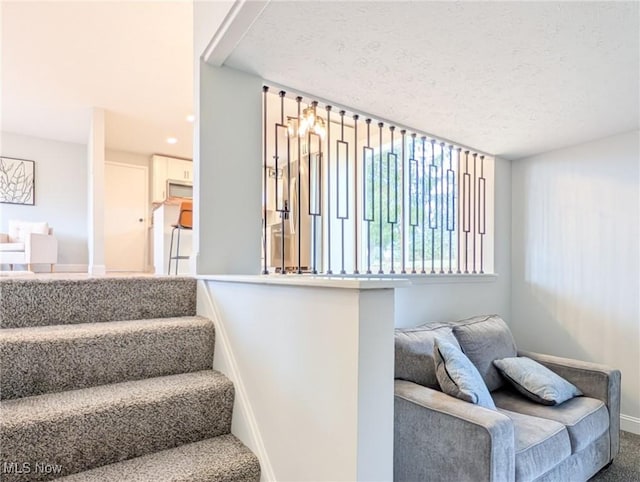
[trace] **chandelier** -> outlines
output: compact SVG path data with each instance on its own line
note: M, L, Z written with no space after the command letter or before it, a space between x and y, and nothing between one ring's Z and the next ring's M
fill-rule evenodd
M288 123L288 132L290 137L294 137L297 133L298 137L304 137L307 133L312 133L317 135L324 139L326 132L326 127L325 120L316 114L317 104L315 100L311 106L304 109L300 118L294 117L289 118Z

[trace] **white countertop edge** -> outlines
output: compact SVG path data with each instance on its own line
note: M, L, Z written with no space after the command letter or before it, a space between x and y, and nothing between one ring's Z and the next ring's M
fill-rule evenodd
M431 274L379 275L366 278L354 275L348 276L306 275L289 274L285 275L275 274L267 275L196 275L197 279L207 281L234 283L317 287L351 289L386 289L407 287L413 285L446 283L485 282L494 282L499 278L497 274Z

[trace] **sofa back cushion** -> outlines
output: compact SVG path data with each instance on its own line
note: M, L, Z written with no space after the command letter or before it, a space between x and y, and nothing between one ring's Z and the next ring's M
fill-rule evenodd
M461 346L453 335L450 323L434 322L412 328L400 329L395 329L395 378L410 381L427 387L440 389L436 375L434 356L434 341L437 336L457 347Z
M49 234L49 227L47 222L31 222L15 220L9 220L8 231L9 241L15 243L20 242L24 242L29 233L42 234Z
M487 386L490 391L500 388L503 384L502 376L493 364L493 360L517 356L517 348L511 332L505 322L498 315L479 316L453 323L453 332L462 350L479 371Z

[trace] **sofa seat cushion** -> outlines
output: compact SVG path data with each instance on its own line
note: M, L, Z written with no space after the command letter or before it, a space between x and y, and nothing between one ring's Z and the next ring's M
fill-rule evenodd
M20 252L25 251L25 243L19 242L10 242L8 243L0 243L0 252L11 252L18 251Z
M580 451L602 435L609 427L609 413L604 403L597 399L586 397L576 397L556 406L547 406L541 405L527 399L512 389L504 389L491 393L497 407L519 413L555 421L566 426L571 443L572 453Z
M439 389L435 366L434 353L434 343L436 336L452 344L457 348L460 347L449 324L440 322L432 322L413 328L395 329L395 378L410 381L426 387Z
M507 416L513 421L515 441L515 478L517 482L531 481L542 475L553 468L571 455L571 446L568 433L565 426L555 421L527 415L509 410L499 409L500 412Z

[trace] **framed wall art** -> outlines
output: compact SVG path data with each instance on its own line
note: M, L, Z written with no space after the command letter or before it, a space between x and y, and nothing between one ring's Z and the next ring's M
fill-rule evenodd
M31 205L35 205L35 161L20 159L5 157L0 157L0 203Z

